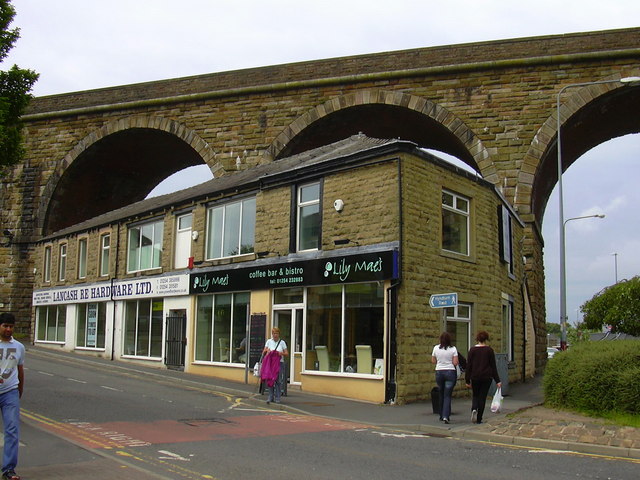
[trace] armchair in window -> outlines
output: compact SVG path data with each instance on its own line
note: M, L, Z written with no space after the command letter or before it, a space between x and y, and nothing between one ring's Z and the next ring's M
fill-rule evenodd
M327 346L319 346L321 345L315 347L319 365L319 370L324 371L329 371L329 357L328 353Z
M357 369L357 373L366 374L372 374L372 353L370 345L356 345Z
M224 362L228 362L229 360L229 339L227 338L219 338L219 360L217 361Z

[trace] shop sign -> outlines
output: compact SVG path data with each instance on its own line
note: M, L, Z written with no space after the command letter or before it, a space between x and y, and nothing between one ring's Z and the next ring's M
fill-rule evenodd
M172 276L150 277L110 282L104 282L87 285L76 285L67 287L33 291L33 306L60 304L81 303L114 300L123 300L154 297L188 295L188 275L174 275Z
M356 255L326 258L232 269L220 270L191 274L189 285L189 294L195 294L228 291L263 289L312 285L333 284L373 281L379 281L392 278L397 278L397 250L367 253Z

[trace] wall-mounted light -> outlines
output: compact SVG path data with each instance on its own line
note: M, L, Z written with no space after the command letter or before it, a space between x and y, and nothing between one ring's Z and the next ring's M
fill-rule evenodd
M191 235L193 241L196 241L199 237L199 232L194 230Z
M344 201L340 199L338 199L334 201L334 207L337 212L341 212L343 210L344 206Z

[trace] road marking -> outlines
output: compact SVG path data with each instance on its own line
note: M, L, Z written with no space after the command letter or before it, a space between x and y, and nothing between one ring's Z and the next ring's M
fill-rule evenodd
M68 378L68 380L74 382L84 384L85 384L88 382L72 378Z
M50 373L42 371L39 371L37 372L46 376L50 376L53 377L54 375Z
M115 388L107 386L101 386L101 388L102 388L113 391L122 392L124 391L116 388Z
M176 460L188 462L190 461L190 459L182 457L181 455L165 450L159 450L158 452L166 456L159 457L157 458L171 460Z

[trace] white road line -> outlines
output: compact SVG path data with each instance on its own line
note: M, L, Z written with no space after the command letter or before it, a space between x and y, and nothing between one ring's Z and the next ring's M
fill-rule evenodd
M157 458L161 459L174 460L178 460L188 462L191 460L187 458L185 458L172 452L164 450L160 450L157 452L167 456L162 456Z
M68 378L69 381L85 384L88 382L72 378Z
M100 387L108 390L110 390L120 392L124 391L122 390L115 388L107 386L102 386Z
M47 372L39 371L38 372L38 373L48 376L55 376L52 374Z

